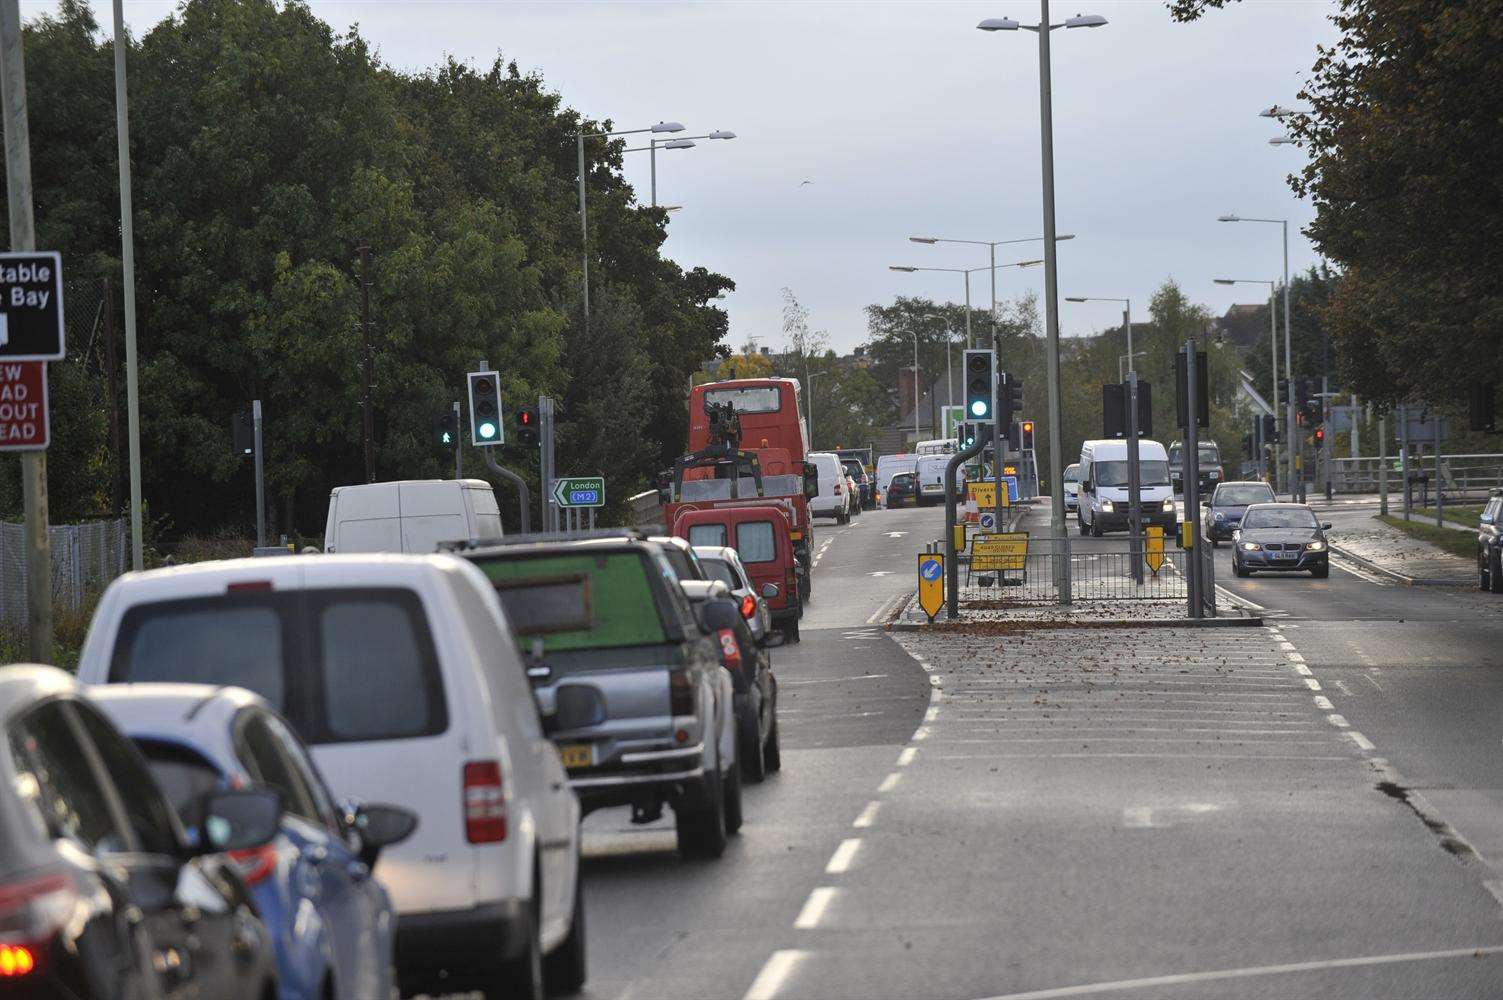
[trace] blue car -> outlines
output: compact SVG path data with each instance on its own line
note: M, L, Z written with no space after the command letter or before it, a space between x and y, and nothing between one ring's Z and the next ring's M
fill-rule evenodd
M279 1000L370 1000L395 996L394 952L395 914L387 893L372 873L379 848L404 840L418 825L412 812L392 806L366 805L347 809L336 806L298 736L259 696L238 688L183 684L98 685L90 689L91 698L142 751L154 777L182 817L191 838L197 836L197 804L212 789L262 786L281 793L284 811L279 835L263 846L231 855L274 942Z

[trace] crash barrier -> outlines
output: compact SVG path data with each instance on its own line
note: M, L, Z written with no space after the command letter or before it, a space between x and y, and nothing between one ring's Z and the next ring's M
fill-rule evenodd
M1503 487L1503 454L1443 454L1440 462L1441 484L1445 500L1452 501L1486 498L1490 489ZM1403 489L1402 466L1396 457L1390 455L1384 463L1374 457L1352 458L1333 458L1331 464L1333 493L1378 493L1380 488L1379 468L1384 464L1388 466L1387 486L1391 493L1401 494ZM1413 494L1417 501L1422 489L1427 495L1433 492L1435 468L1433 456L1417 456L1410 462L1409 472ZM1322 484L1318 476L1314 481L1318 490Z
M1069 540L1067 556L1065 539L1035 536L1020 532L991 535L972 534L960 559L958 592L963 611L966 604L1050 604L1058 602L1057 580L1067 559L1069 565L1072 597L1074 601L1188 599L1187 554L1171 539L1161 546L1144 544L1136 553L1129 538Z
M100 590L126 570L128 529L124 518L71 525L54 525L49 528L53 604L75 608L83 607L87 593ZM26 564L27 559L23 525L0 522L0 625L24 625L27 620Z

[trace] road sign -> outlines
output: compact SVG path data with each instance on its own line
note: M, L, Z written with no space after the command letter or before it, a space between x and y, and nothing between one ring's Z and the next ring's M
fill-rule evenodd
M554 498L560 508L596 508L605 506L605 482L603 477L566 477L556 481L553 490Z
M972 572L983 570L1025 570L1029 539L1028 532L1011 532L974 537L971 548L970 568Z
M944 603L944 555L940 553L919 553L918 558L918 593L919 603L931 623Z
M0 362L0 451L42 450L49 446L50 424L48 411L46 362L42 361Z
M0 253L0 360L21 361L61 360L65 354L61 267L60 253L41 251L20 253Z
M1156 576L1164 561L1164 528L1159 525L1150 525L1146 529L1145 561L1152 573Z
M960 405L947 405L942 407L942 420L943 432L942 437L946 439L955 439L958 425L964 421L964 407Z
M996 526L996 520L994 510L987 510L981 512L978 517L978 523L981 530L989 532L995 530Z

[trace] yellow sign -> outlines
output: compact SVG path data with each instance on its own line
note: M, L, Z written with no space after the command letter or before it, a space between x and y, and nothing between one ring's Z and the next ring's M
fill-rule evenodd
M1146 530L1146 541L1145 560L1152 573L1156 576L1164 561L1164 530L1162 526L1156 525L1149 525Z
M997 485L996 481L977 481L967 483L967 495L969 500L975 502L978 507L983 510L996 509L998 496ZM1008 494L1004 492L1001 498L1003 508L1010 506L1010 500Z
M1011 532L977 536L973 539L971 549L970 568L972 572L984 570L1025 570L1029 539L1028 532Z
M957 551L964 551L967 543L967 525L963 522L953 525L954 533L954 546Z
M932 622L944 604L945 572L943 553L919 553L918 558L918 594L920 606Z

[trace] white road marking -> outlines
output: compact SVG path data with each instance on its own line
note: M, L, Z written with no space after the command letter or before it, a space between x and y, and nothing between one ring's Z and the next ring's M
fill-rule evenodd
M877 578L884 577L893 574L889 571L874 571L866 574L867 576Z
M828 862L825 870L827 874L842 874L848 871L863 842L858 838L849 838L842 841Z
M1391 586L1391 581L1350 564L1343 560L1333 558L1329 560L1331 565L1351 575L1370 583L1382 586Z
M872 826L874 822L881 805L881 801L873 801L868 803L853 823L853 827L860 828L868 828Z
M776 951L769 958L745 995L743 1000L774 1000L786 980L800 961L807 953L800 950L790 949Z
M1123 825L1129 828L1150 828L1154 826L1151 807L1141 806L1137 807L1128 807L1123 809Z
M1288 652L1287 656L1290 662L1299 663L1306 662L1304 657L1299 652Z
M1354 730L1348 730L1343 734L1349 738L1361 749L1365 751L1370 751L1374 749L1374 744L1358 731Z
M1316 707L1323 710L1329 711L1333 709L1334 705L1329 699L1324 696L1317 696L1313 699Z
M1306 677L1313 676L1312 672L1308 666L1301 662L1293 664L1296 672Z
M1474 958L1503 953L1503 945L1424 952L1416 952L1311 961L1276 965L1205 971L1080 985L993 996L984 1000L1049 1000L1114 992L1303 972L1446 959Z
M899 539L905 536L908 532L898 531L891 531L885 533L888 538Z
M1322 690L1320 683L1312 677L1306 677L1305 682L1311 691L1318 691Z
M838 890L830 887L820 887L812 890L806 902L797 917L794 924L795 929L811 929L817 926Z
M878 793L886 793L895 789L902 779L902 772L892 772L881 783L878 788Z
M779 680L779 686L793 686L811 684L822 684L881 678L889 676L888 674L869 674L846 677L823 678L792 680Z
M911 738L914 741L921 741L927 738L929 734L929 729L925 725L917 728Z
M937 720L939 709L936 707L932 707L927 710L924 722L933 722Z
M1503 880L1493 879L1495 880L1485 880L1483 883L1484 887L1498 900L1500 904L1503 904Z
M917 748L913 747L908 747L901 751L896 765L900 767L906 766L912 762L917 752Z
M1327 716L1327 719L1331 724L1340 728L1349 728L1349 723L1342 715L1333 713Z

